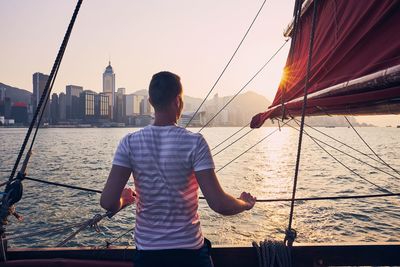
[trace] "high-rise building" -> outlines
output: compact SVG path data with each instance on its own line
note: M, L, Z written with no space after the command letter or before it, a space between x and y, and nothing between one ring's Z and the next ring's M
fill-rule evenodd
M33 74L33 89L32 100L33 112L36 112L36 109L39 103L49 76L45 74L38 72L37 72ZM48 122L49 118L49 100L46 105L42 120L42 122Z
M95 103L97 95L98 94L90 90L85 90L81 93L80 98L80 107L81 117L84 121L89 122L95 122L96 120L96 115L98 115L95 111Z
M59 117L59 121L65 122L67 118L66 117L66 95L65 93L61 93L60 92L58 101L59 103L59 111L58 113Z
M4 101L6 96L6 88L2 87L0 87L0 101Z
M53 93L52 95L50 109L51 110L50 115L50 123L52 124L56 124L59 120L59 99L57 93Z
M117 122L123 122L125 121L126 107L126 101L125 88L118 88L118 90L116 94L115 105L115 113L114 120Z
M96 95L95 102L95 114L99 114L97 115L99 119L110 119L110 110L109 97L107 94L103 93L98 93L100 94Z
M130 95L126 95L126 108L125 115L127 116L131 116L140 115L140 105L141 101L143 98L143 96L141 96L134 94L128 94Z
M103 74L103 93L109 97L110 113L111 119L113 120L114 119L114 115L115 109L114 110L115 104L115 74L111 65L110 61L109 64L106 68L104 73Z
M24 102L15 102L11 108L11 118L15 120L15 123L27 124L28 122L28 113L27 104Z
M80 116L79 107L80 109L79 100L80 95L83 91L83 87L74 85L67 85L66 88L66 119L69 120L75 120L80 119Z

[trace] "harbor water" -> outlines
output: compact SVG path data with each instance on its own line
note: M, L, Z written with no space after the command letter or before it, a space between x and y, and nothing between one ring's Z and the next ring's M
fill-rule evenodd
M224 140L240 128L228 127L212 127L202 131L214 155L217 175L225 191L237 197L243 191L249 191L259 199L291 198L298 141L298 131L288 127L279 128L269 127L254 130L233 144L235 140L250 130L245 128L233 138L219 145ZM377 159L350 127L316 128L363 153L358 152L310 128L306 128L306 132L324 143L320 143L335 159L329 155L308 136L304 135L296 197L314 197L377 194L385 193L374 185L398 193L400 175ZM49 181L102 190L110 168L114 152L120 139L127 133L140 130L137 128L47 128L39 131L28 169L28 176ZM307 201L297 201L294 210L293 227L298 233L297 242L307 243L326 242L383 242L400 241L400 197L381 198ZM48 185L25 180L23 198L17 205L17 212L25 218L21 223L12 217L6 228L9 237L46 230L52 227L82 222L103 211L99 205L99 194ZM251 246L251 241L269 239L283 240L290 209L290 202L257 203L252 210L235 216L224 217L212 211L204 200L200 200L199 211L203 233L215 246ZM70 241L66 246L102 246L134 226L135 220L133 207L124 210L110 219L102 220L99 233L89 228ZM380 157L394 169L400 170L400 129L392 128L365 127L356 129ZM0 182L7 181L26 132L27 128L0 128ZM10 239L9 244L14 247L53 247L76 228L60 234L53 234L50 230L38 236ZM117 240L113 245L135 245L130 233ZM194 133L200 129L190 128ZM251 147L264 138L257 146Z

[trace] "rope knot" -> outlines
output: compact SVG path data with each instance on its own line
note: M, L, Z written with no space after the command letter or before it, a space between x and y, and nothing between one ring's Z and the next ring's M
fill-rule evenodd
M284 241L285 245L289 246L290 248L293 244L293 243L295 240L297 236L297 234L296 230L292 229L286 229L285 232L285 237Z
M96 214L91 220L89 224L91 228L92 228L97 232L99 233L100 231L100 227L99 229L98 222L100 222L103 218L104 217L100 214Z

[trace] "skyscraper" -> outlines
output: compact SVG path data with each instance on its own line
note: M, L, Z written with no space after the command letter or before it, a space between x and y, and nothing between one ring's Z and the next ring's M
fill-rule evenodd
M40 101L42 95L45 88L45 86L49 77L48 75L41 73L37 72L33 74L33 88L32 101L33 111L34 113ZM43 121L41 122L48 122L49 118L49 102L51 101L48 101L46 107L45 106L45 111L43 115Z
M74 85L67 85L66 88L66 116L67 120L74 119L76 119L75 120L80 118L79 105L79 99L80 95L83 91L83 87Z
M104 73L103 74L103 93L108 96L109 99L110 111L111 118L113 121L115 110L114 111L115 106L115 74L111 65L111 63L109 60L109 64L106 68Z
M66 97L65 93L60 93L59 96L59 113L59 121L65 122L66 120Z
M53 93L52 96L50 109L51 111L50 118L50 122L51 124L55 124L58 122L59 118L59 99L57 93Z

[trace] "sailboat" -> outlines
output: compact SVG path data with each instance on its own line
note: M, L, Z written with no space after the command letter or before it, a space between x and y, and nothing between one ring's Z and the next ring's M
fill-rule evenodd
M268 118L284 122L301 115L300 125L304 125L304 116L330 115L400 114L400 39L398 35L398 25L400 25L400 1L369 0L361 1L337 0L327 1L309 0L304 2L297 0L293 20L285 34L291 37L291 46L283 77L272 105L266 111L256 115L250 124L254 128L260 127ZM400 243L336 244L296 244L295 239L295 232L288 226L285 242L264 242L261 249L250 247L218 247L213 249L212 256L215 266L303 266L400 265ZM30 249L7 248L3 238L0 243L3 261L0 266L132 266L133 248L118 247L98 248L93 247ZM7 185L15 199L9 201L3 197L2 205L14 205L22 196L22 188L19 184L24 178L27 159L16 178L12 175L12 183ZM87 222L87 226L114 214L106 214ZM395 193L387 193L373 196L362 197L391 197L400 195ZM300 159L301 143L302 128L299 137L299 148L298 159ZM292 201L292 211L296 202L294 185ZM48 99L49 94L42 96L42 103ZM10 214L3 215L3 220ZM59 68L55 65L54 72ZM35 117L39 116L38 110Z

